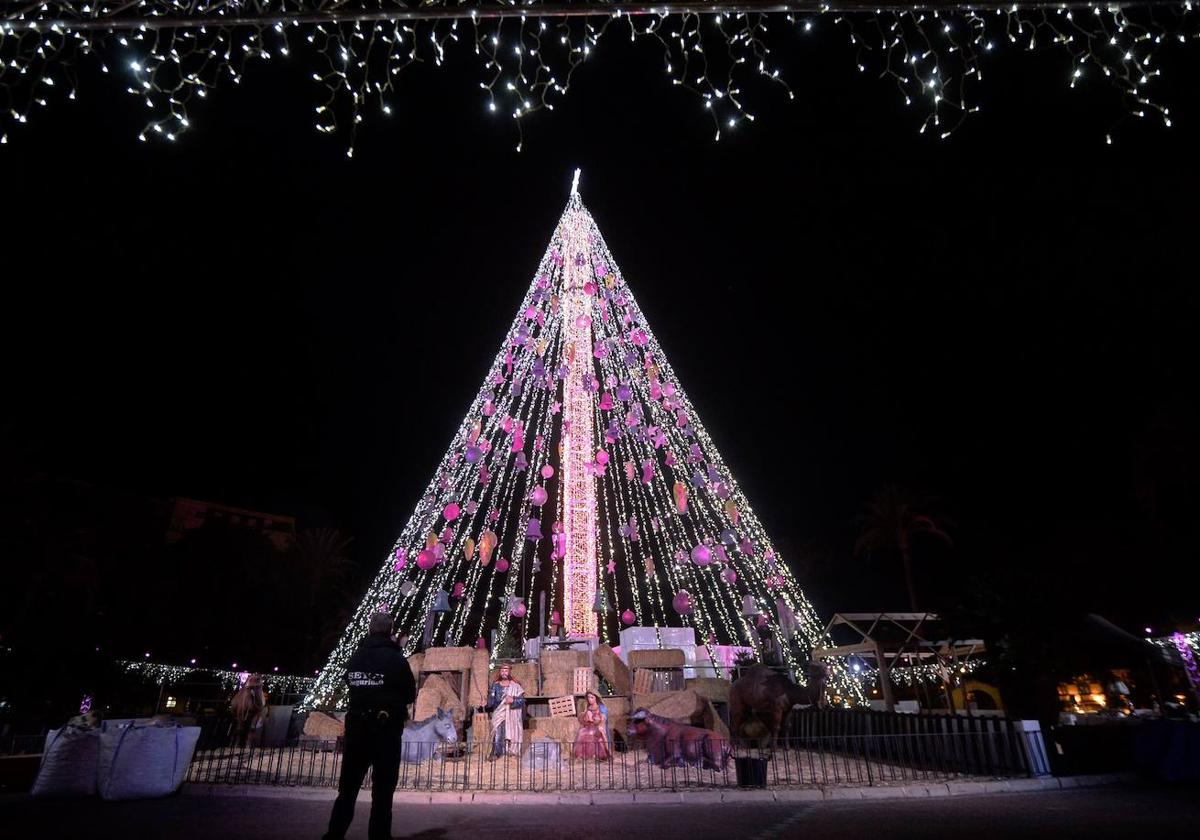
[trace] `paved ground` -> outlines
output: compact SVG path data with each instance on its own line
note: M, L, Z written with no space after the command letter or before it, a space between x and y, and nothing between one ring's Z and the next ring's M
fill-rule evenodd
M1200 793L1197 789L1126 785L1031 793L1008 793L917 799L834 801L808 803L730 802L712 804L498 805L405 804L396 806L394 835L409 840L496 840L497 836L526 840L642 840L785 840L789 838L949 838L965 840L999 837L1165 838L1193 836L1200 821ZM277 838L317 838L322 834L331 799L325 798L272 798L181 795L164 800L116 803L93 800L56 802L9 795L0 797L0 838L120 838L188 840L203 838L270 840ZM365 838L367 804L360 801L350 838Z

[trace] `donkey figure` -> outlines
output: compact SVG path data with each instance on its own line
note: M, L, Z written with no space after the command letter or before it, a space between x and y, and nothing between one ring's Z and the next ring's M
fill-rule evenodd
M680 723L639 708L630 716L627 731L630 740L641 739L645 741L649 763L668 768L688 765L710 770L724 770L731 754L729 744L714 731Z
M451 715L442 708L438 708L436 714L422 721L414 721L408 724L402 732L401 757L405 763L420 763L429 759L435 755L440 744L455 744L458 740L457 732Z

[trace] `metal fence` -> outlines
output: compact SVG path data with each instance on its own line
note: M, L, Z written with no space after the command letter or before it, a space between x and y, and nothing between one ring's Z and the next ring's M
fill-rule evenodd
M729 753L728 760L716 768L683 763L651 763L649 753L635 744L603 761L571 758L572 744L540 740L527 745L524 755L492 758L489 742L469 742L443 746L436 755L419 762L402 762L397 789L427 791L529 791L676 790L693 788L870 786L944 782L953 779L1029 775L1028 764L1022 764L1015 744L982 739L979 732L941 732L931 733L814 736L783 738L774 750L760 749L748 743L721 744ZM341 739L268 748L229 745L198 749L186 778L192 783L336 787L342 765Z
M839 738L860 739L867 754L884 761L898 760L904 765L972 775L998 776L1015 775L1043 775L1048 771L1042 734L1036 726L1030 728L1030 722L1005 718L935 714L915 714L862 710L825 709L793 711L789 724L789 738L800 744L835 741Z
M41 754L47 737L45 732L38 734L5 735L0 737L0 756L31 755Z

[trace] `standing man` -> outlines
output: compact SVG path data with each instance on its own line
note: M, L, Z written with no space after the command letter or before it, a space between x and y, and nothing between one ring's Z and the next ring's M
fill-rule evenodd
M406 706L415 700L416 686L410 667L400 648L391 638L392 618L388 613L376 613L370 620L368 636L347 662L346 680L349 686L349 704L345 723L344 754L338 794L334 804L325 840L342 840L352 820L357 796L368 768L373 767L372 800L368 830L369 840L391 840L392 800L399 773L402 731L407 714Z

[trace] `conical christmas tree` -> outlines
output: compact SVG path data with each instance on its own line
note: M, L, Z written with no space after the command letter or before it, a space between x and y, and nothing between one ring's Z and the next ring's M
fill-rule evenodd
M799 678L811 648L825 643L823 629L788 568L776 552L677 379L578 193L578 172L571 195L534 278L488 374L432 480L303 705L328 708L341 702L343 663L364 636L372 613L390 611L411 652L423 637L438 645L473 645L491 636L524 638L538 633L537 595L545 593L567 634L599 636L602 643L615 644L621 626L692 626L701 645L758 645L757 628L770 627ZM830 687L846 698L861 698L857 685L837 663Z

